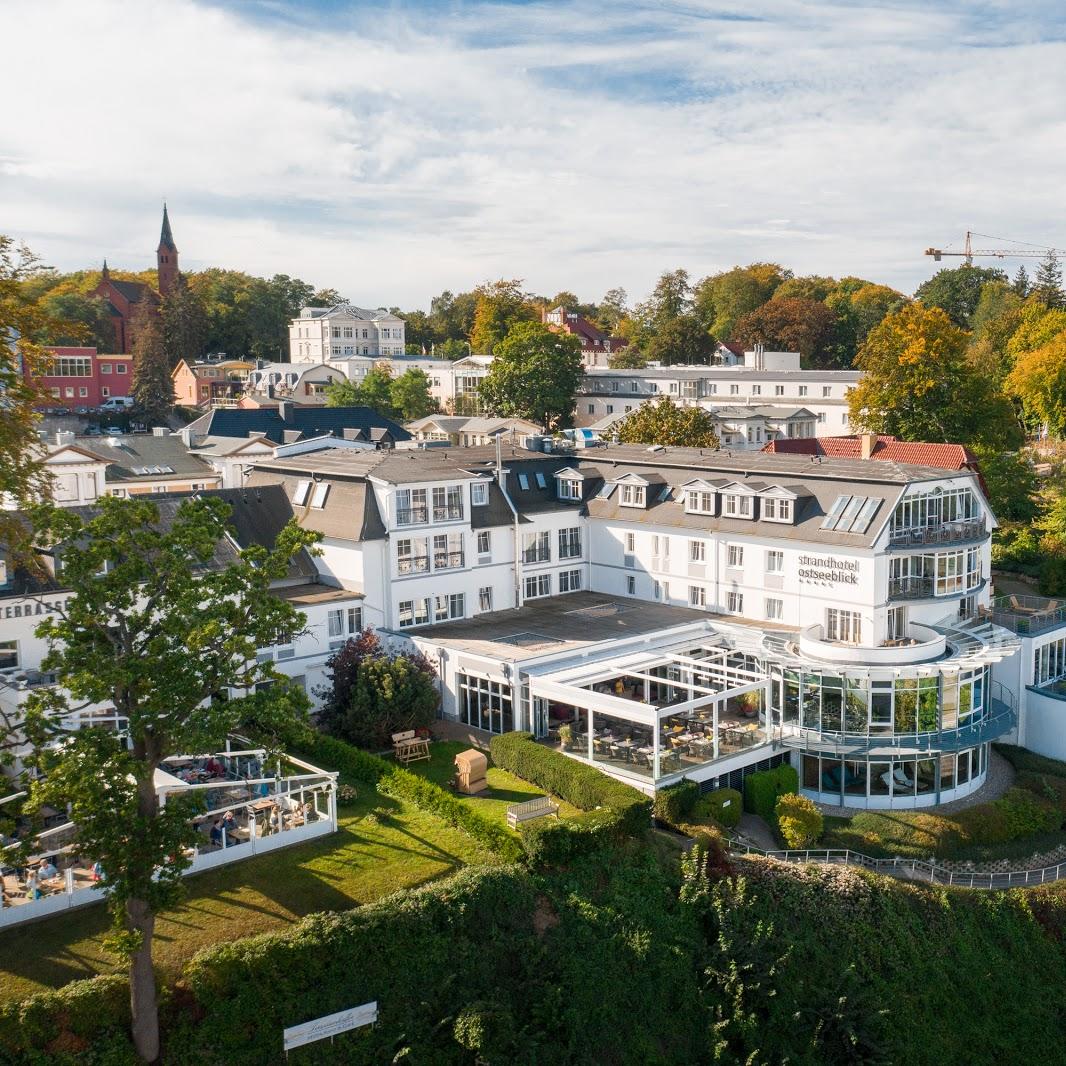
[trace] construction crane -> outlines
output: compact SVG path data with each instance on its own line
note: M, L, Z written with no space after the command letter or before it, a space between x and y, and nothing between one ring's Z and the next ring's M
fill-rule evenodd
M1023 242L966 231L964 250L956 251L930 247L926 249L924 254L933 257L938 263L944 256L964 257L967 265L972 265L974 256L1005 258L1041 258L1066 259L1066 252L1060 252L1053 248L1047 248ZM987 239L1023 245L1022 249L998 248L972 248L972 237L982 237Z

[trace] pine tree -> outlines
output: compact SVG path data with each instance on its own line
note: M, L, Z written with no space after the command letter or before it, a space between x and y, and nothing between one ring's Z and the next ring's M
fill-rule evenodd
M1027 272L1023 264L1019 268L1013 281L1013 289L1015 293L1024 298L1028 296L1030 291L1030 284Z
M204 355L208 329L207 317L202 302L196 293L189 289L183 276L179 276L176 286L162 302L162 332L164 349L169 367L173 368L182 358L191 361Z
M133 335L132 353L133 359L133 374L131 390L137 412L140 417L151 424L166 424L174 404L174 388L164 346L162 324L158 312L145 302L138 306L132 323Z
M1032 293L1051 310L1066 306L1066 295L1063 291L1062 284L1062 269L1053 251L1049 251L1047 256L1041 263L1037 271Z

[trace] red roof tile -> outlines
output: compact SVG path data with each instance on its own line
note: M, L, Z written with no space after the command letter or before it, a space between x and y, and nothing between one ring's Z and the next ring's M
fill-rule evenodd
M904 463L951 470L977 469L977 458L965 446L954 444L900 441L893 436L879 435L870 456L872 460ZM857 436L839 436L786 439L778 439L767 444L763 450L770 453L823 455L832 457L861 458L861 438Z

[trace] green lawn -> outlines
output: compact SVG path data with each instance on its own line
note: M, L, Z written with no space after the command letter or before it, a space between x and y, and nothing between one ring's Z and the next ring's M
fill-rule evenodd
M509 805L522 802L545 795L544 791L507 771L493 767L491 761L487 772L488 790L476 796L463 797L461 793L456 794L476 807L481 813L506 825L506 810ZM469 744L453 741L438 741L430 745L431 759L410 763L408 769L428 778L437 784L446 787L455 774L454 759L459 752L469 750ZM579 809L555 797L555 801L559 804L561 817L575 816L581 813Z
M170 982L179 975L183 963L202 947L276 929L312 912L347 909L404 888L417 886L473 862L492 862L494 858L464 834L429 815L361 788L357 802L341 808L338 832L315 841L226 866L189 878L185 904L157 920L155 959L160 979ZM44 987L62 985L72 980L118 969L115 959L102 946L108 920L103 906L97 905L0 933L0 1000L21 999Z

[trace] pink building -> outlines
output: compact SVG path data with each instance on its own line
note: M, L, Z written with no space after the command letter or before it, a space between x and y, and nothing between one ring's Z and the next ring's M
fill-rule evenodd
M112 397L123 397L129 395L132 381L132 358L128 355L99 355L95 347L50 347L45 349L53 355L51 364L39 379L39 383L48 395L44 403L49 406L85 407L97 407Z

